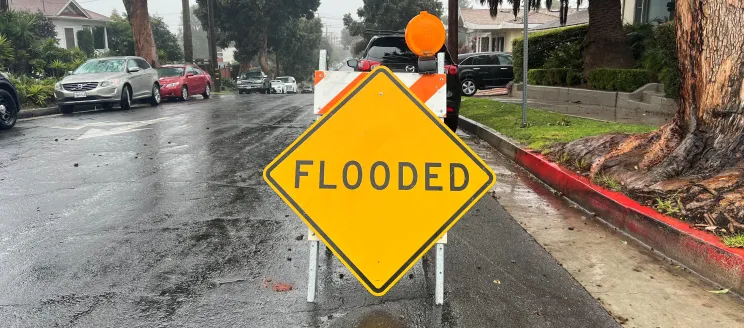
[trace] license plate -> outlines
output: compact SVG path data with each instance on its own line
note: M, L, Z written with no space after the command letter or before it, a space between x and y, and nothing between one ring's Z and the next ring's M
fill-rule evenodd
M87 97L87 93L85 92L74 92L74 98L83 98Z

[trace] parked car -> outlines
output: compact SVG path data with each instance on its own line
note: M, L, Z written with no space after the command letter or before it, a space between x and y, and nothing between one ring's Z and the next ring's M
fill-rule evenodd
M161 86L160 90L162 98L177 98L185 101L192 95L200 94L206 99L210 97L212 83L211 76L196 66L189 64L176 64L174 65L165 65L158 68L159 80Z
M0 73L0 130L7 130L12 128L17 121L17 115L21 108L17 91L15 87L5 74Z
M459 55L459 73L462 86L462 94L466 96L472 96L479 90L481 90L505 86L514 79L512 56L510 54L499 52L492 52L490 53L472 53Z
M267 75L260 71L252 71L241 74L237 80L237 85L239 94L256 92L261 93L268 93L270 90L270 81Z
M288 93L296 93L298 92L298 88L297 83L294 77L288 76L284 76L282 77L277 77L277 79L282 81L285 85L285 92Z
M404 34L397 34L385 35L372 37L368 44L361 60L352 59L347 61L347 65L354 68L357 71L369 71L374 67L378 65L382 65L386 66L395 72L405 72L414 73L418 71L418 56L411 51L406 43ZM444 45L441 50L445 55L445 63L447 75L446 87L447 91L447 111L445 119L445 123L452 131L456 131L458 124L459 111L461 102L461 98L460 94L461 86L457 72L458 68L453 62L446 47Z
M123 109L129 109L133 102L146 100L153 106L158 106L161 100L160 87L158 79L158 72L147 63L143 58L130 56L112 57L90 59L56 84L54 93L57 104L65 115L71 113L76 105L100 104L105 108L110 108L117 104Z
M313 87L311 86L306 86L302 88L301 93L313 93L314 91Z
M270 81L271 89L271 93L275 93L282 94L287 93L285 83L281 80L272 80Z

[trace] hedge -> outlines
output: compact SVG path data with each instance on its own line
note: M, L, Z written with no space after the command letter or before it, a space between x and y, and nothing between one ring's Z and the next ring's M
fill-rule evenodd
M571 69L563 68L555 68L551 69L533 69L528 71L528 83L534 85L559 86L570 86L580 84L581 78L581 73Z
M529 67L534 67L539 68L544 66L545 61L554 49L563 44L570 42L581 42L585 39L588 29L588 25L575 26L553 29L546 31L530 33L528 47L529 54L528 63ZM522 67L523 60L522 56L523 42L523 38L517 38L512 43L512 53L514 74L515 82L522 82Z
M602 68L598 69L594 69L588 73L588 83L591 88L601 90L613 91L632 92L650 82L651 78L650 72L646 70L634 69L609 69Z

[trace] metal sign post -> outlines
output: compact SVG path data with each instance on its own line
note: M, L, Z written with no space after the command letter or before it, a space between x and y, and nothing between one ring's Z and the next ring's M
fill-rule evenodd
M522 108L522 121L521 128L527 128L527 110L528 68L528 8L529 0L523 0L524 4L523 23L523 75Z

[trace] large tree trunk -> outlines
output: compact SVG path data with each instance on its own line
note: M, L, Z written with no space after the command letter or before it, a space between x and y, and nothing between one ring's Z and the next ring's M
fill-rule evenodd
M459 42L458 38L459 19L459 0L449 0L448 5L448 31L447 48L451 57L455 64L459 64L458 58Z
M636 195L647 200L676 198L682 209L681 216L721 226L728 226L729 232L743 227L734 220L744 221L744 115L744 34L740 31L744 23L744 2L739 0L676 1L676 37L682 86L678 109L674 120L659 130L648 134L627 136L617 135L581 139L561 147L553 155L567 157L569 162L592 162L590 176L608 176L621 182L631 195Z
M585 75L591 70L597 68L632 68L634 65L634 60L630 48L626 42L626 36L622 26L621 9L621 2L618 0L590 0L588 8L589 14L589 27L587 36L585 41L584 56L584 69Z
M148 8L147 0L123 0L124 5L127 12L129 22L132 28L135 46L135 53L146 60L155 67L159 66L156 45L154 41L152 29L149 18Z
M184 56L185 62L189 63L193 63L193 44L191 20L191 11L189 3L189 0L182 0L183 29L183 38Z
M268 60L268 37L267 32L264 31L260 37L261 41L259 50L258 59L259 65L264 73L271 76L271 71L269 67Z

